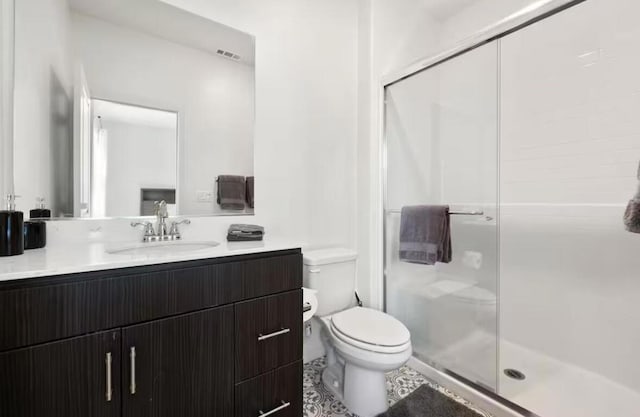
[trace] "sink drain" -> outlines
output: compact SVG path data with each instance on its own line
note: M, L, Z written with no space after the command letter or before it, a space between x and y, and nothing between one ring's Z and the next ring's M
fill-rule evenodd
M517 380L523 380L527 377L523 373L515 369L511 369L509 368L504 370L504 374L510 378Z

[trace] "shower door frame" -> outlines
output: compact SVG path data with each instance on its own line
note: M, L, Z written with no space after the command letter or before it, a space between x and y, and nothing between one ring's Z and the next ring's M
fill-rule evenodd
M402 69L382 77L378 90L378 144L380 175L378 179L378 191L382 199L378 201L375 216L378 222L382 227L382 233L378 235L377 255L379 256L376 267L382 274L378 278L382 280L377 284L380 289L377 300L382 307L383 311L387 311L386 299L387 287L386 261L387 257L387 212L392 208L388 207L387 192L387 157L386 116L386 88L397 83L496 40L498 53L498 65L497 76L500 77L500 39L508 35L588 0L540 0L485 28L453 47L437 54L413 63ZM484 394L496 401L527 415L534 415L527 410L499 395L498 385L495 392L464 377L445 367L429 363L427 365ZM500 80L498 80L498 120L497 139L498 153L500 145ZM498 290L497 328L499 333L499 311L500 299ZM498 188L498 202L496 215L498 219L498 231L500 213ZM496 352L499 361L499 345ZM498 237L497 245L501 244ZM498 165L498 179L500 174Z

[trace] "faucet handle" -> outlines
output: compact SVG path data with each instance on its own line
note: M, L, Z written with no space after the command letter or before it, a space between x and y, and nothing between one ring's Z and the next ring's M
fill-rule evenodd
M178 228L178 225L183 224L189 224L192 222L188 219L183 219L183 220L171 222L171 226L169 234L171 236L175 239L177 240L181 239L181 235Z
M133 227L143 226L144 228L144 237L146 238L154 236L155 234L152 223L148 221L143 221L145 222L132 222L131 225Z

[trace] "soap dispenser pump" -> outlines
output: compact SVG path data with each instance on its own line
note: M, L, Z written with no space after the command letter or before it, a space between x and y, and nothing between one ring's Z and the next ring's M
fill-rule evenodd
M0 256L11 256L23 254L24 250L24 224L23 213L16 210L15 200L18 196L9 193L6 197L6 210L0 210Z
M51 217L51 210L46 208L45 199L39 196L36 200L36 208L30 210L30 219L40 219L44 218L47 219Z

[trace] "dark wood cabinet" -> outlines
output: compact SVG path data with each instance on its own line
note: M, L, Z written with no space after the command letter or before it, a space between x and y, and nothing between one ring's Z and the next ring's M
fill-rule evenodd
M0 417L31 417L54 416L77 417L116 417L120 415L121 405L120 382L120 331L109 331L12 351L0 354Z
M152 322L122 329L123 387L123 417L166 417L233 416L233 363L229 359L233 357L233 338L229 337L233 330L233 306L227 306Z
M31 279L14 282L0 282L0 417L39 417L43 416L86 417L231 417L235 415L257 415L288 403L277 416L300 416L302 408L302 297L302 255L298 249L285 251ZM275 382L280 387L259 388L260 384ZM246 407L239 407L238 396L243 396ZM285 330L277 336L264 337Z

